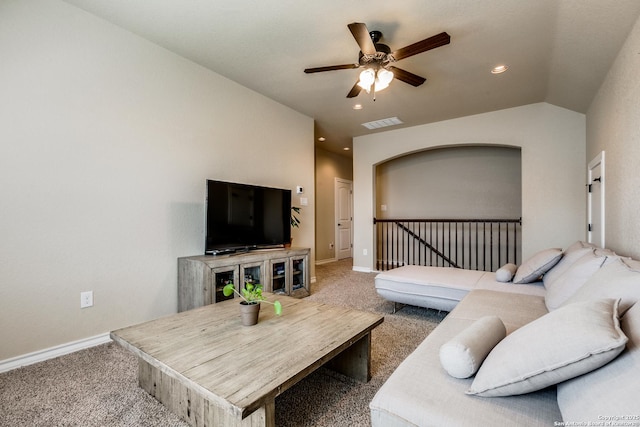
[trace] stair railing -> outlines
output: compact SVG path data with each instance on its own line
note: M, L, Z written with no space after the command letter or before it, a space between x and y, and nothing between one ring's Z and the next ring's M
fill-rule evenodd
M521 225L521 218L515 219L374 219L376 242L376 270L383 271L405 265L418 265L443 266L488 271L494 271L508 262L518 264L520 259Z

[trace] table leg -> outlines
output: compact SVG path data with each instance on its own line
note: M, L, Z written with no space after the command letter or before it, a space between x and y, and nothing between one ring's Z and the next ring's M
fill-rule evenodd
M139 357L138 362L139 386L174 413L194 427L202 425L232 427L275 427L275 399L272 399L243 419L216 404L189 387L181 381L153 366Z
M371 333L369 332L327 363L327 367L336 371L363 382L368 382L371 378Z

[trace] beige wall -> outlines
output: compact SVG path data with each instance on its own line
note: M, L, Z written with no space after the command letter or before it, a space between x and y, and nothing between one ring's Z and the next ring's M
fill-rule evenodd
M462 146L427 150L396 158L376 166L376 218L481 218L488 219L505 218L516 219L521 217L521 154L519 149L511 147L481 146ZM383 204L386 210L382 210Z
M366 271L373 269L373 230L372 221L375 210L375 168L377 164L398 156L430 148L463 145L481 145L494 144L521 148L522 164L522 177L523 259L546 247L565 247L574 241L585 237L584 222L575 219L585 217L584 169L585 165L585 119L584 115L544 103L540 103L425 125L378 133L354 138L354 269Z
M313 120L59 0L36 1L4 1L0 3L0 189L1 210L0 243L0 360L105 333L114 329L177 312L177 257L202 253L204 245L204 205L205 179L211 178L289 188L305 187L310 206L302 214L302 227L293 233L298 245L314 248L314 174ZM94 307L80 310L80 291L94 291Z
M640 18L632 30L587 113L587 162L596 157L601 151L605 150L605 245L619 253L640 259L640 222L637 217L640 210L640 64Z
M348 180L353 180L352 158L343 156L321 149L316 149L315 165L316 183L316 259L318 262L336 260L335 249L335 232L336 228L335 219L335 196L334 188L335 178L340 178Z

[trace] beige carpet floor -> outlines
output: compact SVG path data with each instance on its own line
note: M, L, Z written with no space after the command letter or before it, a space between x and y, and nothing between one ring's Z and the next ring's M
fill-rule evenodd
M0 374L0 426L114 426L188 426L186 422L179 419L137 386L137 363L135 357L115 344L110 343ZM276 401L276 424L280 426L349 427L370 425L368 404L378 389L398 365L437 325L447 313L408 306L392 315L393 304L379 297L374 290L374 274L352 271L351 259L316 266L317 283L312 284L311 300L331 304L343 305L385 314L385 321L372 333L372 381L361 383L324 368L318 370L278 397Z

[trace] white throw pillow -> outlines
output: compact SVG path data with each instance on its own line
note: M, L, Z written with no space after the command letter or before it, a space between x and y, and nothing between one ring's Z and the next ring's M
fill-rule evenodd
M507 263L496 271L496 281L501 282L510 282L517 270L517 266L512 263Z
M594 248L590 247L580 247L570 251L568 250L563 253L563 256L559 262L543 276L543 280L545 288L549 289L560 276L570 268L571 268L574 263L588 253L593 253Z
M606 298L620 298L621 301L619 309L621 317L632 306L640 300L640 270L632 269L633 261L616 258L613 261L602 266L594 275L589 278L585 284L576 291L565 303L566 304L582 301Z
M540 279L540 277L555 265L562 258L562 251L558 248L550 248L541 251L532 256L519 267L513 279L513 283L518 284L522 284L534 282Z
M496 316L486 316L479 319L449 341L440 347L439 355L442 367L452 376L456 378L467 378L475 374L486 357L496 344L502 340L506 335L506 329L501 319Z
M577 261L548 287L545 297L545 303L549 311L557 309L565 302L599 270L606 260L606 257L596 256L595 249L591 249Z
M596 248L598 247L594 244L589 242L581 241L576 241L576 242L568 247L565 251L565 255L568 254L572 253L574 251L584 249Z
M640 304L635 304L621 317L620 324L622 329L629 340L625 350L612 362L594 371L559 384L557 388L557 401L564 420L578 420L595 425L603 422L603 416L612 416L626 414L637 417L633 419L618 419L619 423L628 422L638 422L639 410L640 382L637 378L640 367Z
M467 393L487 397L518 395L539 390L596 369L612 360L623 350L628 339L620 328L618 317L618 300L604 299L602 300L581 302L568 305L545 315L513 332L504 339L492 350L483 363Z

